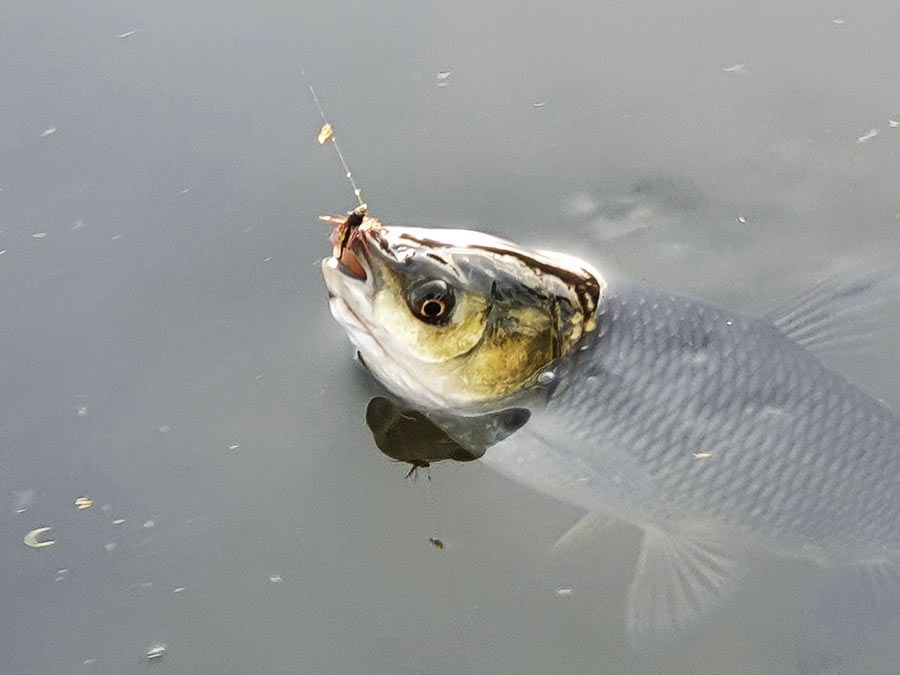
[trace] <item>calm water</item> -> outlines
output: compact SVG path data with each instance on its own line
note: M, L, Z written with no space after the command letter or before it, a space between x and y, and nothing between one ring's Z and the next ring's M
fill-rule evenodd
M366 403L377 390L350 362L351 349L328 313L317 261L328 251L318 213L343 211L353 203L334 156L314 143L319 121L299 73L304 66L317 86L374 213L392 222L474 226L531 243L566 249L627 274L749 311L761 311L809 285L820 272L881 263L900 255L900 127L900 15L893 0L777 2L482 3L330 3L20 2L0 1L0 438L0 673L449 673L792 672L789 619L797 575L787 563L762 563L734 605L700 639L649 657L624 647L623 602L639 546L637 532L623 525L560 560L547 550L580 514L499 478L477 463L437 465L416 480L377 450L364 422ZM883 365L900 344L896 336L871 353L834 360L836 367L895 407L900 404L900 375ZM846 665L853 672L897 671L900 649L882 639ZM46 524L56 545L36 550L22 545L24 533ZM151 664L144 653L160 642L168 649ZM80 512L72 501L85 494L95 502ZM884 321L900 326L900 308Z

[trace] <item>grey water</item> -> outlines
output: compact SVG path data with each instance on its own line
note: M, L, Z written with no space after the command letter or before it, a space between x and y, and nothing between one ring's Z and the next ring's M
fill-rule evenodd
M801 585L790 562L762 560L732 604L700 636L652 654L634 653L625 644L622 607L640 543L634 529L617 526L560 558L548 551L580 514L502 479L476 461L438 463L407 478L409 467L380 453L366 425L366 403L380 391L351 360L352 351L328 312L317 262L330 250L318 214L346 211L354 201L333 153L315 143L320 121L300 71L315 84L373 214L395 223L476 227L527 243L570 251L623 274L749 312L761 312L811 285L824 274L889 265L900 253L900 14L896 2L550 2L440 3L262 2L4 2L0 8L0 673L733 673L795 672L790 616ZM900 410L899 305L884 313L885 337L860 353L832 356L834 368ZM900 666L896 626L844 663L843 672L896 672ZM22 537L44 525L53 546L31 549ZM82 495L94 501L88 510L73 505Z

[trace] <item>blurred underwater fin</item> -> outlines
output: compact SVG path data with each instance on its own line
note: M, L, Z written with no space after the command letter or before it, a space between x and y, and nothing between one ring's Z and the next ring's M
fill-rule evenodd
M719 537L712 531L689 523L671 530L653 526L645 529L637 566L628 593L626 613L626 627L629 643L637 651L648 651L669 646L709 621L732 597L744 572L743 549L735 545L732 540Z
M551 548L551 554L556 555L563 555L567 554L584 542L606 530L617 521L606 514L594 512L589 512L584 515L570 528L558 538Z
M769 312L764 315L779 331L805 348L818 352L844 352L867 347L881 329L881 310L885 304L897 301L900 290L900 269L891 269L852 276L844 275L827 279L788 303Z
M890 637L890 643L897 644L896 636L900 630L900 561L882 561L848 567L819 569L820 574L814 581L814 590L807 595L800 613L795 644L795 654L799 673L816 673L843 672L846 668L846 661L871 649L874 643Z

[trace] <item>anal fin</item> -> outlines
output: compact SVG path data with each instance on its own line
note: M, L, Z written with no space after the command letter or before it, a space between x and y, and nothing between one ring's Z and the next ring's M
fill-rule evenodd
M645 529L637 566L628 593L626 615L626 625L629 641L634 648L643 651L667 644L698 628L702 622L711 618L733 595L743 571L742 550L729 539L721 538L705 528L688 525L665 529L654 526Z

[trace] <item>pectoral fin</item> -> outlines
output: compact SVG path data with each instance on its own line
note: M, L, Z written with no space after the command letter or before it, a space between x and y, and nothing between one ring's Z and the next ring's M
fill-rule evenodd
M563 555L568 553L585 541L609 528L616 521L605 514L593 512L589 512L583 516L570 528L558 538L551 548L552 555Z
M681 526L673 529L650 527L645 530L636 570L628 592L626 616L626 627L630 643L637 649L646 650L677 639L709 618L733 596L743 569L741 554L730 541L717 537L707 529L690 526Z

